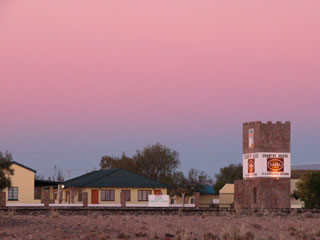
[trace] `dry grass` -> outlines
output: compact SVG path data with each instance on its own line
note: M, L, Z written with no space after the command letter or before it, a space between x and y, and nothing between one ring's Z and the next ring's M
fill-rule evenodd
M59 212L57 210L53 209L51 209L49 213L50 217L55 218L59 217Z
M16 211L13 209L9 209L7 212L7 216L11 218L16 215Z
M292 214L285 216L281 216L281 214L267 213L265 212L240 214L220 213L220 216L210 213L205 213L199 216L182 216L176 215L172 216L162 215L121 215L117 214L111 215L104 215L97 213L81 216L77 215L65 216L53 210L46 216L17 215L13 212L8 213L0 218L0 239L53 239L138 239L199 240L272 240L284 239L286 240L293 239L301 240L310 239L320 239L320 219L317 214L310 215L300 214L298 218Z

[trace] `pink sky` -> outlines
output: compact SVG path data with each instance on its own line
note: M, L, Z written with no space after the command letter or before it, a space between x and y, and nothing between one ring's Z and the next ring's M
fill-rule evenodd
M320 67L320 4L319 0L248 1L224 0L182 1L163 0L111 1L101 0L91 1L59 0L55 1L33 0L26 1L2 0L0 4L0 109L0 151L8 150L13 152L16 160L35 168L42 174L49 174L54 163L65 169L74 169L75 164L80 164L81 169L96 167L102 154L119 154L123 151L133 154L135 150L159 141L180 152L183 170L195 166L212 174L228 163L241 161L241 132L242 122L255 120L292 121L294 163L319 161L319 129L320 113L319 109Z

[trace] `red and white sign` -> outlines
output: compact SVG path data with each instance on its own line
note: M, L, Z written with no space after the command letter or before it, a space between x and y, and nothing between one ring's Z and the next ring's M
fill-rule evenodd
M283 178L287 178L291 176L291 153L275 153L259 152L257 153L253 153L243 154L243 178L260 177L270 177Z
M284 168L284 159L282 158L267 158L267 171L270 172L283 172Z

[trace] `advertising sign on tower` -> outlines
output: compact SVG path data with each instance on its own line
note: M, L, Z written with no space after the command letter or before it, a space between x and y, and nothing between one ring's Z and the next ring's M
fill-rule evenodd
M255 171L255 159L248 159L248 173L254 173Z
M258 177L278 177L276 178L291 177L291 153L276 153L258 152L256 153L251 153L243 154L243 178Z
M283 172L284 168L284 159L282 158L267 158L267 171L270 172Z
M249 148L254 148L254 130L252 127L251 129L249 129L248 133L249 139L248 143L249 141Z

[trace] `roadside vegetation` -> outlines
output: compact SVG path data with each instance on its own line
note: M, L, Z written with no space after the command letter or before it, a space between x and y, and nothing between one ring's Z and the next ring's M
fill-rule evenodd
M0 192L6 188L11 187L11 180L10 176L14 174L14 170L11 168L12 162L13 159L11 154L7 152L4 153L0 152Z
M314 239L316 240L320 238L320 213L300 213L294 212L286 214L282 212L266 211L256 212L244 211L236 213L224 212L207 212L203 214L198 214L186 215L182 214L168 215L162 213L142 214L131 213L125 214L90 212L88 215L80 215L70 212L67 216L56 211L52 211L44 215L25 214L23 215L12 212L2 213L0 216L0 239L93 239L97 240L108 239L138 239L195 240L267 240L290 239L303 240Z

